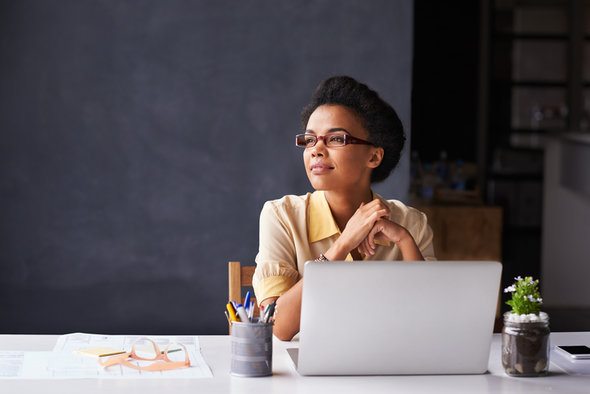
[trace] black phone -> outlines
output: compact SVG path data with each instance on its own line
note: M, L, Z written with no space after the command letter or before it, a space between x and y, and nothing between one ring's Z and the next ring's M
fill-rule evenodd
M570 346L560 345L561 346L556 346L557 350L558 350L565 354L574 359L590 359L590 347L583 345L574 345Z

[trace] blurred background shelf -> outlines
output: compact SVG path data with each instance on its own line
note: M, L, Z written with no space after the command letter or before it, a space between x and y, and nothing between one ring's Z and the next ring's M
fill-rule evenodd
M461 160L473 164L477 171L475 184L465 188L479 193L479 199L444 194L446 186L426 189L427 202L421 205L432 216L433 226L442 231L449 222L445 215L455 214L453 205L463 205L501 208L500 233L500 257L504 265L503 286L508 286L516 275L530 275L542 278L544 204L548 179L545 166L548 139L573 131L590 134L590 0L483 0L479 2L447 2L438 6L431 2L416 1L415 64L413 78L412 150L422 163L427 163L431 186L443 150L449 163ZM449 240L435 239L435 247L446 257L457 257L444 251ZM453 245L466 257L471 245ZM479 64L478 73L473 75L473 64ZM471 18L458 17L467 13ZM414 195L419 194L419 189L414 188Z

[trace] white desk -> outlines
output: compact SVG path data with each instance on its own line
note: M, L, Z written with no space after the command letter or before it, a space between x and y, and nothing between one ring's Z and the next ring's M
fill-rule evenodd
M316 377L302 377L297 374L285 349L298 346L298 342L281 342L275 339L273 358L273 376L264 378L238 378L229 376L230 347L229 336L200 336L203 356L211 367L214 378L195 380L105 380L92 379L82 380L0 380L0 394L48 393L93 393L97 392L120 393L163 393L253 393L257 394L278 393L284 394L293 393L440 393L538 393L543 392L560 393L590 393L590 376L569 376L551 364L550 376L539 378L513 378L504 374L500 359L501 336L495 333L490 356L489 373L482 375L406 376ZM28 335L0 335L0 350L17 350L34 351L51 350L58 336ZM577 333L551 333L551 344L590 344L590 332Z

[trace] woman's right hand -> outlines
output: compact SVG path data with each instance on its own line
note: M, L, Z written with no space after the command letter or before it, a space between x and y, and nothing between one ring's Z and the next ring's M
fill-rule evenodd
M347 223L342 233L334 245L335 249L334 253L325 253L326 257L331 260L341 260L349 253L358 247L365 239L377 221L383 218L389 217L390 211L389 207L379 199L375 199L366 204L361 203L360 207L356 211Z

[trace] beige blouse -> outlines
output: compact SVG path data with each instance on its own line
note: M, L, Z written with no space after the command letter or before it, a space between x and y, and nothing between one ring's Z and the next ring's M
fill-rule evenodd
M256 257L256 268L253 278L253 287L258 303L267 298L280 296L289 289L303 276L304 265L307 261L316 259L330 248L340 235L340 231L333 217L323 191L317 191L302 196L288 195L280 199L266 202L261 212L260 221L259 251ZM413 237L425 260L436 260L433 245L433 235L425 214L396 200L385 200L374 192L374 197L379 198L390 207L391 212L389 218L407 229ZM364 256L364 260L401 260L402 256L397 244L378 246L373 256ZM350 253L345 260L353 261Z

